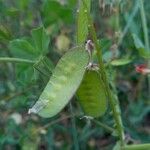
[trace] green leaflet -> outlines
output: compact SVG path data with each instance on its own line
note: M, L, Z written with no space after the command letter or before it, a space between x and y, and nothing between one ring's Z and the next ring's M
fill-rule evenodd
M132 58L119 58L121 59L116 59L111 61L110 64L113 66L121 66L126 65L132 62Z
M63 109L72 97L76 91L81 82L84 75L89 58L88 54L83 47L79 46L81 47L76 47L67 52L59 61L53 72L53 74L50 79L50 80L35 105L30 109L29 108L29 113L38 113L40 116L45 117L53 117Z
M107 108L107 100L105 92L102 81L101 82L100 75L95 71L87 71L84 76L84 78L77 92L77 94L79 97L79 101L84 111L87 116L97 117L102 116L105 112Z
M79 8L78 12L77 25L77 43L80 44L84 43L86 41L88 34L88 22L87 13L86 15L85 10L88 10L86 9L90 10L90 8L91 0L86 0L84 1L86 5L88 8L87 8L84 6L82 1L79 1Z
M40 53L45 54L48 52L48 46L50 41L49 37L46 33L44 29L44 27L39 27L34 29L33 29L31 33L33 41L34 41L34 44L37 52L40 54Z
M136 48L137 49L140 56L146 59L150 59L150 53L146 48L142 42L136 34L132 34L133 40L134 40L134 44Z

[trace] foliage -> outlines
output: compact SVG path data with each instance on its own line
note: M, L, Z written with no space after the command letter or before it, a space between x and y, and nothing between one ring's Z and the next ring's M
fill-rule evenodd
M76 0L43 0L39 1L31 0L0 0L0 69L0 115L1 119L0 122L1 127L0 132L0 149L4 150L11 149L29 149L33 150L40 149L77 149L104 149L102 150L120 149L119 132L114 115L116 111L121 127L125 132L125 144L147 143L150 141L149 130L149 115L150 111L149 102L149 76L139 74L134 70L134 66L140 64L149 64L150 53L148 45L149 39L149 34L147 29L150 24L150 19L149 14L150 6L147 0L140 0L128 1L117 0L113 1L103 0L96 1L84 0L80 0L78 4ZM84 77L73 69L71 74L67 76L68 82L63 85L63 90L57 93L57 98L53 103L57 102L56 106L60 106L56 113L52 113L53 118L43 118L35 114L27 115L28 109L34 105L38 98L45 99L41 94L45 90L51 97L55 93L45 87L49 80L58 88L59 83L56 79L52 80L55 77L61 77L62 73L66 73L65 68L74 62L79 65L77 70L81 69L85 71L86 67L81 65L83 55L78 52L78 57L68 54L72 51L65 49L80 45L83 48L87 39L92 39L97 49L93 52L92 59L94 63L99 63L98 79L88 77L89 86L82 87L81 79L86 80L86 72ZM96 97L102 97L101 100L106 104L108 99L108 106L103 106L98 98L91 108L92 103L84 102L86 96L87 99L92 95L93 102ZM60 70L57 68L61 61L67 55L69 55L62 66ZM55 110L49 103L47 107L43 107L46 111ZM110 88L112 98L114 103L111 104L107 88ZM93 37L93 33L92 22L96 31L97 37ZM81 82L79 94L75 94ZM128 146L124 149L138 148L133 146ZM94 109L94 117L101 116L95 119L90 118L93 114ZM105 76L108 81L108 87L106 87ZM72 93L66 93L73 89ZM101 56L103 61L99 62ZM143 148L144 144L138 147ZM71 101L70 98L75 95ZM102 84L97 87L98 83ZM88 63L86 58L85 63ZM98 53L101 54L99 58ZM55 74L57 70L59 73ZM86 94L89 89L91 90ZM67 95L71 94L68 98Z

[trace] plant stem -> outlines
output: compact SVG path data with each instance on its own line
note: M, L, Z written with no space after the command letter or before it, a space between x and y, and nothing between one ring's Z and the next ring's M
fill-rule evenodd
M94 43L96 51L98 61L100 69L99 68L99 72L103 81L104 87L110 103L110 105L112 109L113 115L116 125L120 141L122 146L124 145L124 133L121 122L120 121L121 117L117 110L116 109L116 104L114 100L114 98L110 89L108 80L106 74L102 58L102 51L98 42L95 29L93 23L92 19L90 15L90 11L89 13L87 8L85 11L86 14L87 12L88 21L89 25L88 26ZM84 3L85 7L86 5L86 3L85 5L84 0L81 1Z
M90 120L92 121L96 124L102 127L106 130L111 133L115 130L114 129L103 123L99 121L95 120Z
M143 0L138 1L141 3L139 3L140 5L140 9L142 24L144 34L144 38L145 44L147 50L150 50L150 47L148 35L148 30L146 17L143 4Z
M0 57L0 64L2 62L6 63L9 62L16 63L20 63L33 64L36 62L31 60L18 58L4 57Z
M133 21L133 19L136 15L139 9L139 3L137 3L137 0L134 5L135 5L131 14L129 17L129 18L125 27L122 33L117 45L118 45L118 48L120 46L124 38L127 33L129 28Z
M150 148L150 144L138 144L136 145L127 145L122 148L122 150L149 150Z
M147 21L144 8L143 0L139 0L141 17L143 30L144 36L145 46L147 51L150 51L150 47L148 33ZM150 76L148 76L148 81L149 93L148 91L149 95L148 95L150 99ZM150 59L148 62L148 67L150 67Z
M36 129L34 132L34 133L39 132L42 130L46 130L47 129L51 126L56 124L64 120L70 119L70 118L74 116L70 115L68 116L66 116L55 120L50 122L50 123L47 124L41 127L37 128ZM76 115L75 113L74 117Z
M73 142L74 140L73 144L74 142L74 146L73 149L75 150L79 150L80 149L79 146L78 138L76 126L74 113L73 112L73 108L71 102L70 103L70 112L72 116L71 118L72 130Z

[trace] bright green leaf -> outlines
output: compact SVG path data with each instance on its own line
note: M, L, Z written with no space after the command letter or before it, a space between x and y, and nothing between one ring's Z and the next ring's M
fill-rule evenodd
M12 41L10 41L9 46L10 49L12 53L15 57L21 58L25 58L33 60L34 59L37 57L37 54L33 46L27 41L23 39L16 39Z
M44 24L47 26L51 24L52 23L57 21L59 17L59 13L61 8L61 6L59 2L47 0L48 1L45 1L43 8L43 14Z
M43 27L39 27L39 28L34 29L31 31L32 37L33 38L36 49L39 54L46 54L48 50L48 46L50 41L48 34L47 36L46 33Z
M123 58L119 59L116 59L111 61L110 64L114 66L119 66L126 65L132 62L132 59L130 58Z
M43 12L42 10L43 14L44 24L46 26L48 26L53 23L57 23L58 21L62 21L66 23L69 23L73 21L73 16L72 11L66 4L65 7L58 2L56 1L47 0L47 2L46 0L43 6Z

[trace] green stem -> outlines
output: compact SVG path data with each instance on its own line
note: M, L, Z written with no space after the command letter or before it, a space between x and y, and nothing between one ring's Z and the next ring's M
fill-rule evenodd
M74 142L74 150L79 150L80 148L79 147L78 136L76 126L75 117L73 112L73 108L71 102L70 103L70 112L72 116L71 118L72 130L73 142L74 140L73 144Z
M39 127L34 130L34 133L39 132L42 130L47 129L51 126L56 124L64 120L65 120L69 119L73 117L74 116L70 115L68 116L67 116L60 118L48 123L48 124L45 125L41 127ZM75 117L76 114L74 114Z
M136 0L135 2L134 6L135 5L131 14L128 19L127 23L122 33L117 45L118 45L118 47L121 45L124 38L128 31L128 30L130 27L133 21L133 20L137 13L139 9L139 2L138 4Z
M148 51L150 51L150 47L148 33L147 21L144 8L143 0L139 0L140 8L141 17L143 30L144 35L144 39L147 52ZM150 76L148 76L148 80L149 92L147 93L150 93ZM148 67L150 67L150 61L148 61ZM150 99L150 94L148 95L149 97Z
M36 62L31 60L18 58L4 57L0 57L0 63L3 62L8 63L6 62L19 63L34 64Z
M150 45L149 47L150 43L149 45L148 31L147 22L145 13L143 4L143 0L140 0L140 9L142 24L143 28L144 36L145 45L147 50L150 50Z
M120 121L121 116L120 115L116 109L116 104L114 100L114 98L110 89L108 80L106 74L102 58L102 51L98 42L95 29L90 14L86 8L85 13L87 13L87 16L89 24L88 26L94 43L96 51L98 61L100 69L99 68L99 72L103 81L106 92L107 95L110 103L110 105L112 109L113 114L117 129L119 137L121 144L122 145L124 145L124 133L121 122ZM86 6L86 3L85 5L84 0L82 0L85 6Z
M111 133L115 130L114 129L103 123L99 121L95 120L90 120L92 121L96 124L100 126L106 130Z
M138 144L136 145L128 145L123 147L122 150L149 150L150 148L150 144Z

